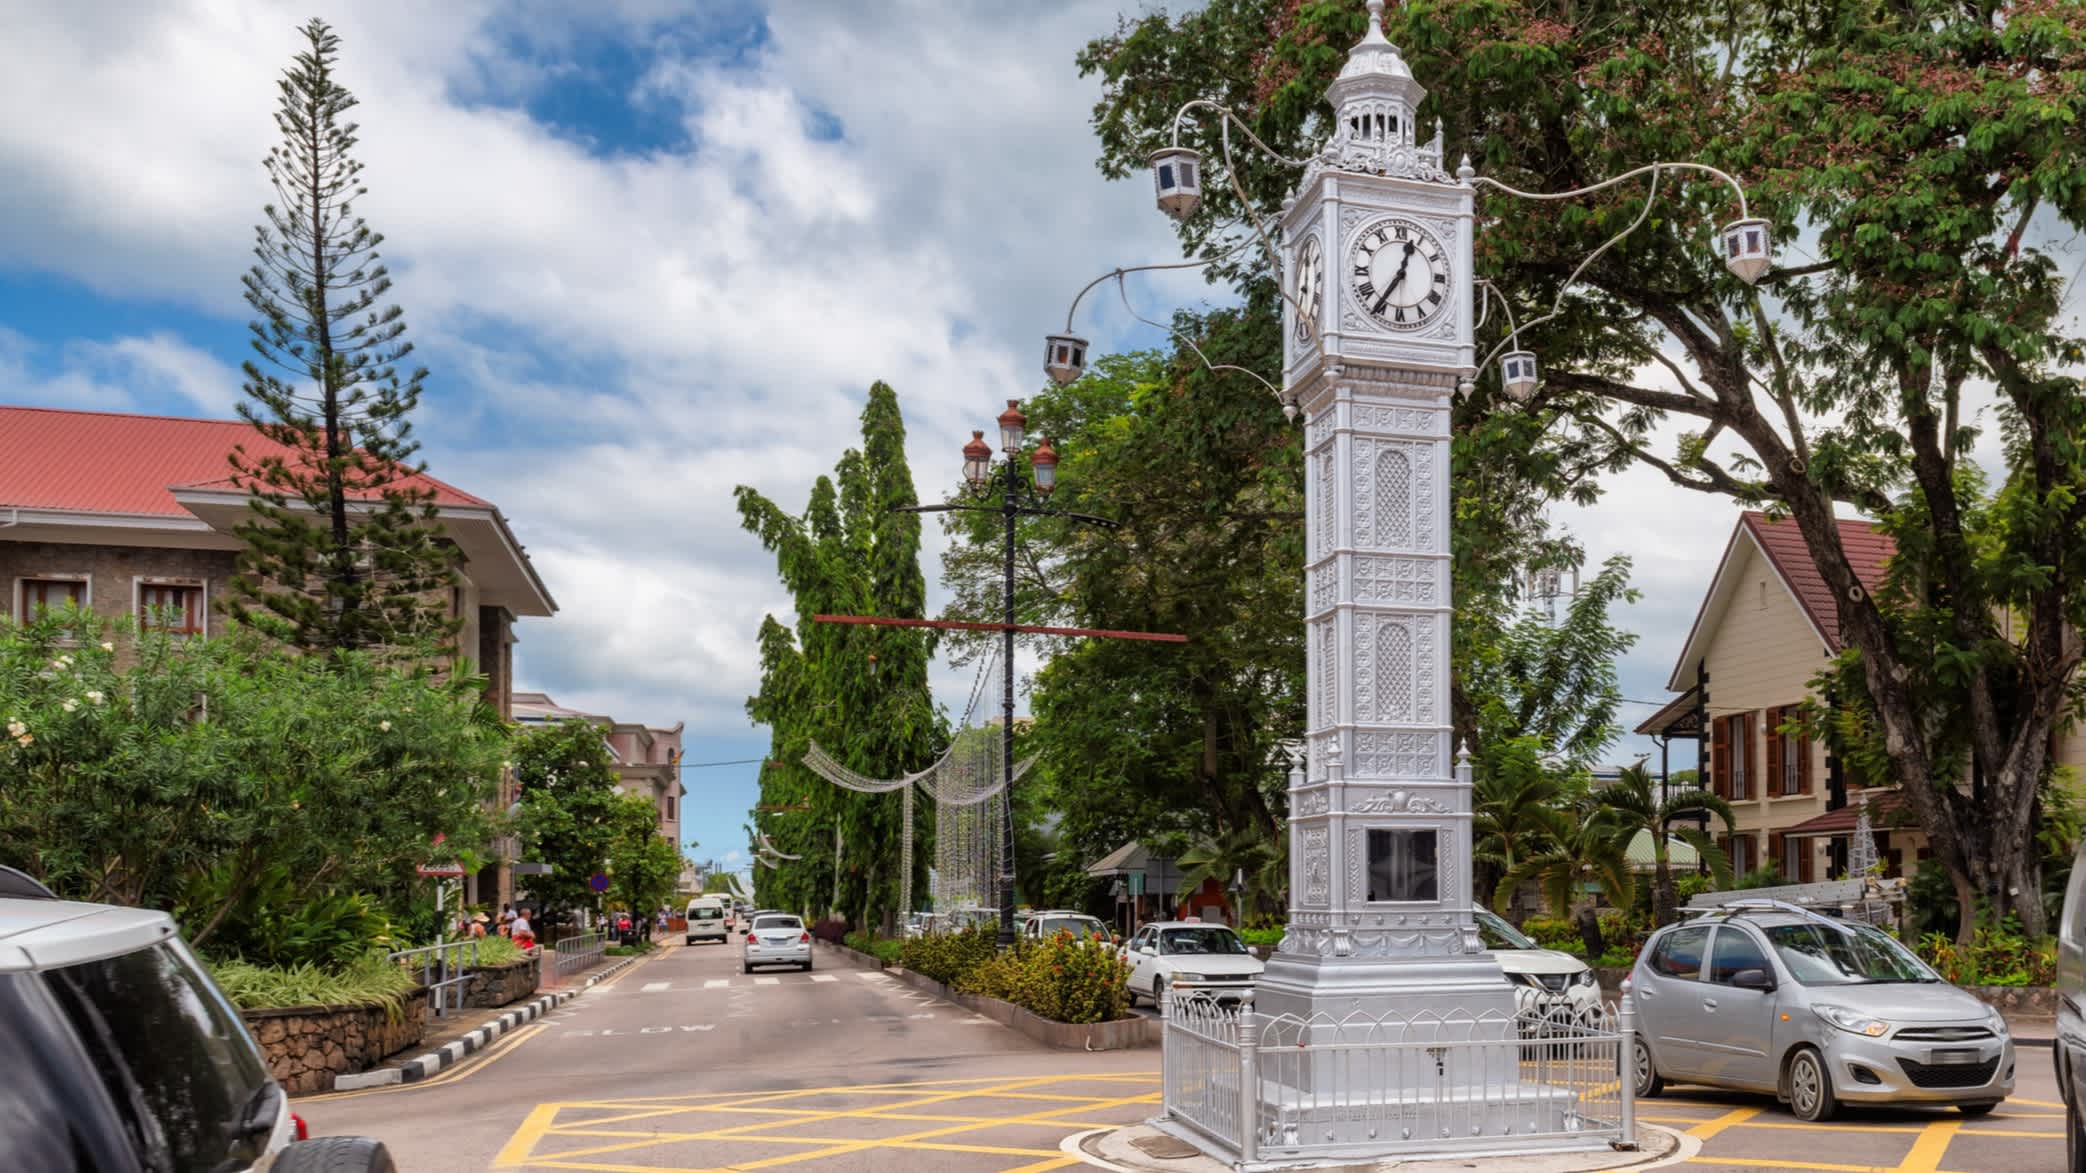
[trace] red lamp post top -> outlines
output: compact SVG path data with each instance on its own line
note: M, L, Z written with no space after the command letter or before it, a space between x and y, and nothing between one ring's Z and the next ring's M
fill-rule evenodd
M963 472L966 480L974 490L982 490L989 479L992 450L984 440L982 430L973 430L973 439L963 447Z
M1007 409L998 418L1002 450L1011 453L1019 451L1024 444L1026 418L1019 408L1019 400L1009 398Z
M1059 461L1059 457L1046 435L1030 458L1034 474L1034 482L1037 490L1046 495L1051 493L1055 486L1055 469Z

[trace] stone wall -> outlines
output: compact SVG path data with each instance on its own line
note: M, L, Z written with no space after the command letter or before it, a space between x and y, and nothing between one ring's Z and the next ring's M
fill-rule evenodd
M0 610L13 615L19 604L18 580L25 578L85 579L89 610L113 620L136 614L138 586L145 581L203 586L206 594L207 631L215 635L223 629L223 617L213 612L227 593L237 554L230 550L92 545L0 540Z
M541 954L504 966L478 968L470 972L470 979L465 988L465 1006L477 1008L491 1008L503 1006L534 994L540 983Z
M241 1012L274 1076L292 1096L332 1090L336 1076L364 1071L388 1056L418 1044L426 1032L426 992L417 990L405 997L403 1013L396 1017L383 1006L311 1007Z

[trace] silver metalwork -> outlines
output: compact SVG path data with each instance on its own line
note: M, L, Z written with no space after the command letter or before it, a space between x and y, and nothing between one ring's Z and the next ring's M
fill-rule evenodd
M586 933L560 939L551 946L554 973L560 980L576 971L589 967L599 962L605 954L606 939L599 934Z
M427 993L429 1007L433 1015L440 1017L449 1009L463 1009L465 992L463 988L470 980L470 970L477 967L479 959L478 938L466 938L461 940L388 953L386 959L404 968L418 970L417 980Z

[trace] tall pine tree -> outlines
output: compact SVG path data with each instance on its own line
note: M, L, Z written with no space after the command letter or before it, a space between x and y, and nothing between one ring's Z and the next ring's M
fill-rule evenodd
M851 770L886 779L925 768L946 744L946 729L928 691L927 674L936 639L924 630L815 623L810 616L826 613L922 618L926 584L919 565L919 515L891 511L917 501L904 450L904 427L895 391L877 382L861 415L863 446L843 453L833 477L819 477L803 516L789 514L750 486L735 489L742 524L776 555L779 573L795 602L796 629L768 615L760 628L761 689L747 704L749 715L771 728L772 748L760 782L763 806L807 808L757 811L754 826L783 853L802 858L755 871L756 897L762 905L816 913L832 909L856 925L887 922L898 910L902 795L857 793L828 784L801 764L812 739ZM925 891L925 838L915 854L914 891ZM916 804L923 823L930 804Z
M306 648L411 647L446 641L457 631L448 590L457 580L455 550L442 538L431 487L422 478L408 416L418 404L426 369L400 370L412 352L399 306L377 307L392 283L376 249L383 240L352 209L365 190L353 155L358 126L342 119L357 101L335 78L338 38L315 18L300 30L309 43L279 81L275 122L283 138L263 162L276 195L256 229L255 264L243 279L246 301L260 317L249 325L257 360L246 361L242 416L270 443L233 450L234 482L250 493L251 516L236 528L244 546L227 609Z

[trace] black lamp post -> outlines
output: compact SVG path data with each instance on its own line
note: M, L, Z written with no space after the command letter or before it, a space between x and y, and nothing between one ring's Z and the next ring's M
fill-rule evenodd
M969 489L980 497L992 489L997 478L1002 499L997 506L957 504L901 507L910 512L970 511L999 513L1002 517L1004 538L1003 623L1003 683L1001 869L998 878L1000 920L997 944L1004 949L1015 944L1015 848L1013 807L1015 674L1014 659L1017 616L1015 604L1016 518L1023 516L1059 517L1113 528L1119 524L1113 520L1079 513L1048 509L1043 503L1054 490L1058 455L1046 438L1026 457L1033 476L1033 493L1020 473L1020 459L1026 443L1026 418L1015 399L998 418L1001 451L1006 457L997 471L993 467L993 450L978 430L964 447L963 473Z

